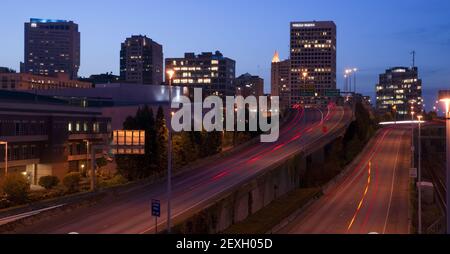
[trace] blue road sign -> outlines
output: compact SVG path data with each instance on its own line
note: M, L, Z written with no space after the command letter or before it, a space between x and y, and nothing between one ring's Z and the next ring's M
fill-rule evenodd
M160 217L160 200L153 199L151 203L151 206L152 216L156 217Z

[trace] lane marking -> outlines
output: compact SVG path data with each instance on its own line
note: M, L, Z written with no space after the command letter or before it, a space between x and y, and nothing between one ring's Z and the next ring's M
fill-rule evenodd
M355 212L354 215L351 220L347 229L347 232L351 229L355 221L357 216L359 213L365 199L368 192L371 181L371 161L369 161L368 166L368 177L366 187L363 195Z
M398 157L400 149L400 146L398 142L397 144L397 151L395 163L394 167L392 180L391 185L391 189L389 201L388 208L384 225L383 230L383 234L385 234L389 217L390 210L392 201L393 191L394 189L395 175L397 167Z

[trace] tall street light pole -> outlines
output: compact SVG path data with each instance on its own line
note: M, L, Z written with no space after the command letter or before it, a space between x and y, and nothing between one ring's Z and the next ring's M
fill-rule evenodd
M353 79L354 83L354 92L356 95L356 86L357 88L356 83L356 74L358 70L357 68L353 68L354 80Z
M446 217L447 218L446 223L447 234L450 234L450 180L450 90L446 90L448 91L440 91L439 94L439 100L445 103L445 109L446 129L446 214L447 212Z
M169 79L169 85L168 89L169 95L169 104L168 108L169 116L169 120L167 124L168 134L168 157L167 188L167 231L169 235L171 232L171 194L172 188L171 184L172 170L172 135L171 126L172 112L171 108L172 98L172 79L174 74L174 70L167 70L167 72Z
M417 117L419 122L418 123L418 186L419 184L418 193L418 233L422 235L422 190L421 171L421 123L423 116L419 115Z
M414 168L415 166L415 160L414 156L415 151L414 138L414 114L415 114L414 110L414 106L411 106L411 168Z
M4 145L5 147L5 177L8 173L8 142L4 141L0 141L0 145Z

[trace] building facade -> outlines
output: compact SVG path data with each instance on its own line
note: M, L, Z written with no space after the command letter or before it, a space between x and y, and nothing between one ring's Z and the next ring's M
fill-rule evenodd
M396 114L397 118L404 119L410 119L412 113L410 112L421 113L423 109L422 86L422 81L419 77L417 67L397 67L386 70L385 73L379 75L379 82L376 86L376 110L381 113L391 112ZM413 111L411 108L413 105Z
M30 19L30 22L25 22L24 61L21 65L21 72L42 75L54 76L60 73L64 73L68 74L70 79L76 79L77 77L80 64L80 34L78 30L78 25L72 21L43 19Z
M264 81L261 77L252 75L248 73L247 73L240 76L235 79L236 93L236 95L240 95L244 97L253 96L257 98L261 97L259 96L264 96Z
M289 107L290 93L290 71L291 65L289 60L280 61L278 53L276 51L272 60L271 69L271 96L279 96L280 108L282 109L286 109Z
M0 73L0 89L11 90L42 90L51 89L74 88L91 88L92 84L88 82L78 81L69 79L68 74L64 73L60 73L55 76L51 76L37 75L25 73Z
M81 172L88 169L89 161L88 144L108 144L111 131L110 118L103 117L100 110L69 106L63 101L43 96L38 96L30 93L2 90L0 94L0 141L8 143L8 173L18 172L27 176L31 184L37 185L40 177L50 175L58 176L61 180L69 172ZM6 174L4 156L0 156L0 178ZM0 147L0 154L5 155L5 145ZM103 156L102 151L96 151L98 157Z
M120 58L120 78L121 82L140 84L160 85L163 81L163 49L161 45L146 36L138 35L133 35L125 40L121 45Z
M305 97L325 97L336 94L336 26L334 22L330 21L313 21L311 22L291 22L290 27L290 63L291 67L290 76L290 104L298 103L303 101Z
M191 88L203 88L203 95L205 96L209 95L228 96L234 96L236 91L234 82L235 78L235 61L222 55L218 50L214 53L208 52L197 55L193 53L185 53L184 58L167 58L165 62L166 66L166 70L174 70L173 85L178 86L183 86ZM166 81L170 80L166 73Z

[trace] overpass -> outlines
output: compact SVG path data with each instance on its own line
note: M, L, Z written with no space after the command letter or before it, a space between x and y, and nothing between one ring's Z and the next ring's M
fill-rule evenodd
M248 147L239 152L202 166L182 173L172 179L172 215L178 232L195 232L216 233L254 213L278 197L291 190L300 186L302 177L307 170L313 170L315 165L323 162L324 147L338 137L343 135L353 116L350 108L331 105L326 109L313 108L309 109L296 108L290 120L280 129L280 139L275 143L259 143ZM65 234L70 232L87 233L152 233L155 229L154 221L150 215L150 199L161 199L162 216L159 220L158 229L164 229L166 221L166 186L164 181L147 187L139 189L114 199L100 202L90 207L78 209L74 211L37 222L32 225L17 231L17 233L60 233ZM208 225L203 229L195 229L196 225Z

